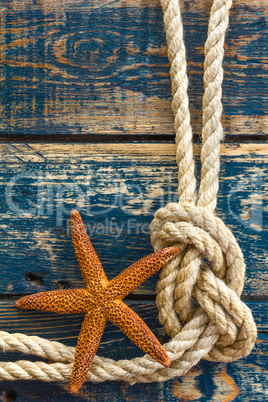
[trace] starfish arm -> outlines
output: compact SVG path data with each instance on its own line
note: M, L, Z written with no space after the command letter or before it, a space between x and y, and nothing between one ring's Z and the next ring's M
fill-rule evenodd
M115 298L123 298L140 285L153 274L161 268L171 259L181 251L178 247L169 247L156 252L149 255L141 259L123 271L116 277L110 281L107 290L107 294L108 294Z
M84 313L88 311L88 306L91 301L90 297L86 289L69 289L67 290L60 290L44 292L31 295L23 297L16 301L15 306L21 309L42 310L42 311L58 313Z
M98 257L88 237L80 215L76 210L72 210L70 223L72 239L74 247L77 260L84 279L90 292L95 295L99 291L108 284L108 281Z
M146 353L153 357L157 361L166 367L169 367L171 363L169 358L167 354L162 346L154 335L141 318L123 302L115 301L111 306L108 311L107 318L120 328L130 339L132 341Z
M94 307L94 311L93 309L88 312L83 322L77 344L74 364L73 368L71 381L70 392L76 393L82 385L86 377L98 348L105 326L107 321L106 317L99 307Z

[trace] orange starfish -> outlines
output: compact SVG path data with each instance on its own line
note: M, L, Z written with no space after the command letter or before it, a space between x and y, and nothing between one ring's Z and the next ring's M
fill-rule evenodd
M121 300L181 251L176 247L166 248L141 259L129 267L109 282L105 274L99 259L86 233L81 217L76 210L72 210L71 217L71 231L76 257L87 287L86 289L75 289L51 291L26 296L18 300L15 304L17 308L39 310L58 313L86 313L78 340L77 345L71 381L70 392L77 392L82 385L89 370L101 339L107 320L113 321L134 343L164 366L169 367L171 363L167 354L159 342L140 317Z

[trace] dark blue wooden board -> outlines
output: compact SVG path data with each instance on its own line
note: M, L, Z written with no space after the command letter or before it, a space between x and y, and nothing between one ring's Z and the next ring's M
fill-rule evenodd
M132 262L151 251L149 235L138 226L144 223L148 226L156 209L167 202L176 201L176 166L174 157L175 146L166 144L106 144L98 145L30 144L1 144L1 194L0 198L1 256L0 264L2 276L1 293L9 297L18 297L17 293L30 293L67 286L84 286L74 255L70 237L66 225L71 207L82 208L81 214L92 233L90 237L100 256L108 276L113 277ZM267 303L258 301L267 297L267 271L265 266L267 237L267 201L265 197L267 190L267 148L265 144L235 146L222 146L222 164L218 213L234 231L244 251L248 266L244 297L257 299L247 304L251 307L259 329L259 338L256 348L248 358L228 365L202 362L184 378L171 380L166 383L129 385L124 383L88 384L83 387L81 394L74 399L58 385L27 382L1 383L2 399L7 400L16 394L17 400L109 400L133 401L142 399L154 401L172 400L223 401L228 400L243 401L248 399L262 401L266 391L266 362ZM0 321L1 329L12 332L20 332L59 340L68 345L75 345L83 317L75 315L71 317L31 312L19 312L13 307L14 300L3 300L0 310ZM157 274L135 292L140 300L128 302L143 318L162 342L168 341L163 329L158 323L157 312L154 301L144 300L144 294L154 296ZM130 358L143 355L117 328L108 324L98 354L118 359L126 357ZM130 218L133 226L129 234L126 226L120 234L109 230L109 224L126 224ZM14 361L28 356L8 353L0 356L2 361ZM79 187L82 195L88 194L88 205L79 205ZM66 210L56 208L61 192ZM41 208L28 212L37 206L38 182ZM197 160L199 154L198 147L194 147ZM34 361L39 358L30 356Z
M17 309L14 305L16 298L9 300L0 300L0 330L15 333L23 331L24 334L43 337L47 339L63 342L66 346L76 346L77 339L80 331L82 322L84 318L83 314L64 315L34 311L22 311ZM144 355L144 353L134 344L113 324L108 322L99 348L97 353L101 356L118 360L127 358L127 356L135 357ZM158 311L154 300L145 300L141 296L138 300L126 300L126 302L147 324L162 344L166 343L169 339L158 319ZM263 333L268 332L268 303L264 301L245 302L252 311L259 333ZM15 360L12 353L4 354L0 352L0 360ZM14 354L17 359L19 354Z
M59 281L67 281L72 287L83 287L84 285L73 250L69 228L70 210L74 207L80 210L92 242L110 279L136 260L152 252L149 225L157 209L169 202L177 200L177 171L174 146L161 144L125 145L60 145L50 144L43 145L31 144L29 149L24 143L11 147L3 144L1 150L3 156L0 173L1 180L0 207L0 268L5 280L0 283L1 292L6 294L32 293L56 288L60 285ZM265 196L267 189L267 146L249 147L248 154L244 154L245 150L230 146L223 149L218 209L218 213L233 230L245 255L247 267L244 295L251 296L267 296L267 200ZM155 294L156 274L144 283L135 293L145 294Z
M1 87L1 119L0 128L2 135L15 134L22 137L26 135L89 134L118 134L122 135L173 134L169 71L161 8L158 0L142 2L126 1L99 1L59 2L55 0L37 1L30 0L18 2L3 1L0 10L2 39L0 49ZM265 3L255 0L244 2L235 2L231 12L230 29L227 34L224 65L225 75L223 87L223 97L225 133L229 135L239 134L252 136L265 134L266 109L265 100L267 89L265 62L267 55L264 43L267 36L267 22L265 16ZM182 2L182 10L189 68L191 110L195 133L201 132L201 110L203 86L203 47L205 42L210 3L191 1Z

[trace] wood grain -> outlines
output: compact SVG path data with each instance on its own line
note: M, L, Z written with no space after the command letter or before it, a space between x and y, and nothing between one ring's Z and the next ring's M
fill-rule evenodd
M0 194L0 268L3 278L0 284L1 293L9 294L38 292L58 288L61 282L67 282L74 287L83 287L84 283L75 258L69 230L70 209L74 207L80 210L89 235L109 278L114 277L130 264L151 252L149 225L156 210L168 202L177 201L177 169L175 161L175 147L170 144L83 144L0 144L1 161L0 183L3 190ZM244 296L267 297L267 180L267 144L251 144L248 148L244 145L223 146L222 150L218 214L233 231L244 253L247 265ZM156 274L137 289L136 294L155 294ZM197 161L199 147L195 146Z
M30 310L20 310L15 307L16 298L6 300L0 300L0 325L3 330L12 333L22 332L30 336L39 336L48 339L62 342L68 346L76 346L77 340L85 314L71 314L69 315L49 313ZM124 359L127 354L134 355L137 351L137 356L143 356L144 353L132 342L113 324L110 321L105 328L105 334L101 341L98 354L115 359ZM155 301L141 300L134 301L125 299L127 305L137 313L146 323L154 333L162 344L168 341L169 337L165 334L165 330L158 321L158 312ZM268 302L262 301L247 301L246 303L252 311L259 333L264 333L268 332ZM0 359L6 359L10 357L0 353Z
M160 0L148 1L107 0L100 2L96 0L85 1L55 0L43 1L25 0L21 1L3 1L0 8L1 28L0 55L1 81L0 128L2 134L33 135L78 135L95 134L138 135L173 134L173 119L170 105L171 101L169 71ZM230 26L226 40L224 67L223 103L224 109L223 122L226 135L267 135L267 113L265 102L267 91L267 69L264 43L267 32L267 9L264 1L248 0L244 2L235 2L231 11ZM191 110L195 133L201 134L202 79L203 47L205 42L208 18L211 1L183 0L182 8L189 69Z

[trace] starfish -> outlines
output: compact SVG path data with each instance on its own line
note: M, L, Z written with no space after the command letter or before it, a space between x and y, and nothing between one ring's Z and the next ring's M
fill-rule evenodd
M86 313L78 339L72 374L70 389L72 393L78 392L86 377L98 348L107 320L111 321L116 325L137 345L146 353L150 355L165 367L169 367L171 363L169 358L163 347L140 317L121 300L181 251L178 247L171 247L163 249L141 259L126 269L113 279L108 281L99 259L88 237L80 215L76 210L72 210L70 223L72 239L78 263L87 287L86 289L75 289L48 291L23 297L15 302L15 306L21 309L30 309L58 313Z

